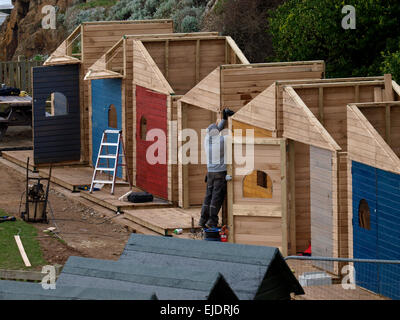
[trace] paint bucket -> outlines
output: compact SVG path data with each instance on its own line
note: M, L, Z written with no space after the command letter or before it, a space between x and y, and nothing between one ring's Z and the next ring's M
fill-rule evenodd
M209 241L221 241L220 234L220 228L205 228L204 231L204 240Z

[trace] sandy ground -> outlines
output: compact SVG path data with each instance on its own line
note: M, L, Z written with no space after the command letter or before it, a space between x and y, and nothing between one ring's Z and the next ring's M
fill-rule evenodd
M38 237L46 260L51 263L64 264L70 255L78 256L93 257L93 258L117 260L122 252L129 237L130 232L120 225L115 223L103 214L79 202L66 197L58 191L59 188L52 184L49 196L50 205L54 215L54 219L49 209L50 224L32 223L38 230ZM25 189L25 178L23 174L1 163L0 164L0 207L10 214L19 217L21 196ZM58 228L60 237L66 242L66 244L42 232L50 226L57 226ZM22 197L21 211L24 209L24 198Z
M17 126L13 127L13 126L8 128L6 133L4 137L0 140L0 150L5 148L24 147L32 147L32 130L30 126Z

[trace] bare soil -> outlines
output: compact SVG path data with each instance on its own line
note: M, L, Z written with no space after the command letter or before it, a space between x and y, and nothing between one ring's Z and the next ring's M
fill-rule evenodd
M4 149L5 148L28 147L32 147L32 128L29 126L12 126L7 129L5 136L1 138L0 143L0 150Z
M71 197L67 197L62 193L58 191L61 187L52 184L50 188L49 199L50 207L48 211L49 215L50 223L31 223L38 229L38 237L43 253L45 260L52 264L64 264L69 256L81 256L102 259L117 260L121 254L129 237L130 233L127 229L116 223L110 218L88 206L82 204L73 197L79 198L78 194L71 194ZM23 174L1 163L0 164L0 207L10 215L15 215L18 219L20 215L20 210L24 210L24 205L25 201L22 195L25 190L25 178ZM56 226L62 241L54 236L48 235L42 231L52 226Z

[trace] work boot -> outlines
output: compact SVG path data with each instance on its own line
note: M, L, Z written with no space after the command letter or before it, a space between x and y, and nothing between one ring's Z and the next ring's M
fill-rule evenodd
M198 223L199 226L204 229L205 227L206 229L206 223L204 219L200 219Z
M217 223L213 221L210 219L206 222L205 226L206 224L206 227L210 229L215 228L217 227Z

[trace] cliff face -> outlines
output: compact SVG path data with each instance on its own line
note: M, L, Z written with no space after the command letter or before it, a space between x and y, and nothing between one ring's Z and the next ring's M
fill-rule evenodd
M66 36L66 32L63 26L56 25L56 29L42 29L42 19L45 15L41 11L43 6L48 5L57 6L61 11L65 11L66 7L71 6L73 1L69 0L36 0L32 1L26 0L13 0L14 8L9 16L0 29L0 60L14 60L19 54L29 58L37 54L49 54L56 49L59 44L63 41Z

